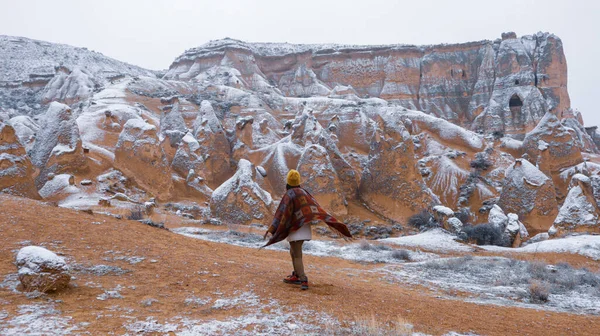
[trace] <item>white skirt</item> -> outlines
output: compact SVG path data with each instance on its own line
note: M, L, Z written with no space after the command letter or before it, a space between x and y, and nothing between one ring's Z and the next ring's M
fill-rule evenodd
M299 229L294 232L290 233L287 239L290 242L304 240L311 240L312 238L312 234L310 221L302 225Z

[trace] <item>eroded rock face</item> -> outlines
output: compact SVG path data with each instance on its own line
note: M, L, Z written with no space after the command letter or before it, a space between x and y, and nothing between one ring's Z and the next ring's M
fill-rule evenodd
M76 172L85 170L87 165L77 124L70 107L60 103L54 102L49 105L49 107L43 118L35 142L31 150L30 155L32 163L42 170L36 181L36 185L40 188L46 180L48 173Z
M558 114L571 107L566 87L567 70L561 40L552 34L540 33L519 38L513 33L502 39L450 45L418 46L395 45L387 46L307 45L267 43L250 43L229 39L214 41L188 51L176 59L165 76L166 79L198 80L207 78L211 72L226 66L236 71L229 70L226 77L234 75L248 87L298 97L335 95L356 95L360 97L378 97L396 102L406 108L424 111L468 128L516 133L530 131L548 109ZM520 98L521 113L511 107L510 100L515 95Z
M599 223L600 217L600 213L593 191L591 179L581 174L577 174L572 177L570 190L554 222L554 228L562 232L600 232L600 227Z
M529 232L545 232L550 228L558 212L558 206L556 200L556 195L552 180L528 161L524 159L517 159L515 163L506 171L506 176L500 197L497 205L506 213L516 213Z
M28 246L19 250L16 259L16 264L19 270L18 275L20 281L25 291L38 291L43 293L53 291L57 291L66 288L70 281L69 268L64 259L58 256L54 253L42 247L34 246Z
M202 101L199 114L194 124L194 136L198 142L201 150L205 168L202 172L208 184L212 188L216 188L228 179L233 173L230 162L231 158L231 149L230 144L226 137L224 130L209 101Z
M140 119L131 119L126 122L120 135L115 151L115 157L114 166L130 178L135 180L140 186L156 195L160 199L169 199L172 189L171 170L165 154L159 141L156 127L147 123Z
M541 170L550 173L554 173L564 168L576 165L583 162L581 151L578 140L574 134L572 129L563 126L556 116L548 112L535 128L525 136L523 143L523 148L528 155L531 162L537 162Z
M264 190L255 182L257 171L249 161L243 159L238 162L238 167L236 173L224 183L214 190L210 202L210 206L212 214L231 224L247 224L256 223L269 224L272 219L273 209L273 201L270 194Z
M302 177L302 186L313 195L324 209L335 216L343 215L347 214L346 200L340 180L325 149L319 145L311 145L305 149L299 161L297 169Z
M0 192L5 192L30 198L39 199L40 197L36 189L34 181L35 171L28 156L26 154L25 149L21 144L12 126L4 123L0 122Z
M359 188L360 197L373 209L396 221L403 221L412 215L432 205L434 198L424 183L420 174L415 165L412 138L402 124L392 124L381 121L383 128L377 131L372 141L368 161L363 172Z

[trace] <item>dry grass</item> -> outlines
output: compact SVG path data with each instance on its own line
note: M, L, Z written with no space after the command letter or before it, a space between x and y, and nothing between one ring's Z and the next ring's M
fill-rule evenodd
M345 328L341 326L327 326L323 333L325 335L338 335L383 336L405 336L412 335L413 331L413 326L401 317L398 317L396 321L385 322L377 319L374 314L369 318L358 318L351 322L349 322L349 326Z
M547 285L543 283L535 281L532 281L530 284L529 289L531 301L534 303L543 303L548 301L549 297L549 289Z

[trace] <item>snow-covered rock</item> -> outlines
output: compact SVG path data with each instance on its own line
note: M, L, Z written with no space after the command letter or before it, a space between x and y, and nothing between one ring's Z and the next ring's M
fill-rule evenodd
M203 175L206 180L209 187L216 188L229 178L234 173L230 163L231 157L231 149L230 144L226 136L222 125L209 101L205 100L201 102L201 107L197 117L194 123L194 136L199 145L199 150L202 156L205 168L203 169L195 168L196 172Z
M214 190L210 202L211 213L224 221L233 224L270 223L274 211L273 206L273 201L271 195L260 187L255 181L256 177L256 170L249 161L243 159L238 162L238 167L236 173L224 183Z
M40 186L45 182L48 173L58 173L82 171L87 168L87 164L83 149L78 126L70 107L60 103L54 102L49 105L47 112L44 115L34 144L31 150L30 154L32 162L35 166L41 169L41 173L35 182Z
M576 165L583 162L581 151L580 144L572 129L564 126L554 114L548 112L544 116L533 130L526 134L523 144L523 148L528 155L531 161L537 163L542 171L555 173L562 169Z
M565 200L558 213L553 225L554 229L564 232L575 231L582 231L597 232L600 228L599 222L600 218L600 211L594 197L591 181L587 176L580 174L575 174L572 178L571 183L571 187Z
M517 159L515 163L507 169L506 176L498 202L498 206L506 213L516 213L527 229L531 232L545 232L552 224L558 212L555 189L552 180L533 165L528 160L522 159Z
M69 284L71 277L69 274L69 267L63 258L48 250L42 247L36 246L28 246L19 250L16 259L16 264L18 268L18 276L23 288L27 291L35 291L44 292L55 291L63 289Z
M65 197L65 196L77 193L81 191L74 185L74 176L69 174L60 174L53 177L47 181L39 191L39 195L46 200L50 200L54 201L59 200Z
M506 227L509 219L504 213L502 209L496 204L495 203L490 211L488 217L488 222L503 231Z

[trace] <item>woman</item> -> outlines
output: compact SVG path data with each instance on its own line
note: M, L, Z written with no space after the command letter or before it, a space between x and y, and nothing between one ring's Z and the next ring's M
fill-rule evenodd
M294 270L291 275L285 278L284 282L292 284L300 284L302 290L308 290L308 279L305 273L302 258L302 246L305 241L312 239L310 223L314 220L321 220L343 235L350 238L352 237L346 225L340 222L321 208L313 196L300 186L300 175L298 171L294 170L290 170L287 175L287 179L286 192L283 197L275 214L274 219L264 236L264 240L270 232L272 236L265 247L287 238L290 244L290 253Z

